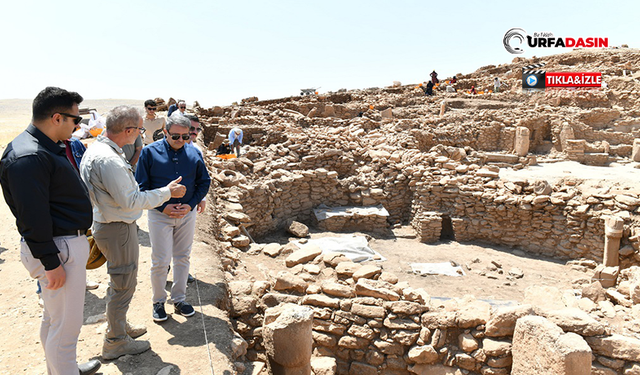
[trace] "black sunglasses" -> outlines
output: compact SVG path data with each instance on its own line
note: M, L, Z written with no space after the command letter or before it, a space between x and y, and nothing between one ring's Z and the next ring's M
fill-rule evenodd
M190 139L190 135L188 134L169 134L172 140L178 140L181 138L186 141Z
M73 118L73 121L75 125L79 125L83 118L80 116L78 116L66 113L61 113L57 113L66 117ZM53 117L53 116L54 115L50 116Z
M156 111L157 108L153 107L147 107L146 109L150 111Z
M190 128L190 132L193 133L193 132L197 133L201 131L201 128L196 128L192 126Z

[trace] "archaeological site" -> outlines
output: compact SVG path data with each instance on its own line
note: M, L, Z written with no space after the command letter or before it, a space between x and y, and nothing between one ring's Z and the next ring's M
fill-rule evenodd
M457 74L455 85L442 76L433 96L426 96L421 83L389 82L390 86L303 95L271 100L248 98L228 107L192 108L205 127L200 140L212 180L207 215L198 223L198 237L220 255L228 298L223 304L236 339L229 343L232 363L238 373L342 375L535 374L640 374L640 72L640 51L624 47L577 51L541 58L516 58L509 64L484 66L469 74ZM522 67L542 62L546 71L602 72L603 88L529 91L522 90ZM243 129L244 138L241 158L216 158L216 149L234 126ZM499 92L493 92L495 76L503 83Z

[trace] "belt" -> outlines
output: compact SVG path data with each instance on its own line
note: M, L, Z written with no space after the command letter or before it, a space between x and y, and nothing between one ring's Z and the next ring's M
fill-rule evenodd
M59 236L82 236L86 234L87 230L85 229L79 229L81 230L70 231L59 234Z

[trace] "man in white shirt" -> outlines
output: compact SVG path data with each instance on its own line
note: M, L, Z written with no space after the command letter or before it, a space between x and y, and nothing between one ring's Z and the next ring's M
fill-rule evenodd
M233 127L228 134L229 144L231 148L235 153L237 157L240 157L240 146L242 145L243 137L243 131L238 127Z
M167 201L172 197L179 198L185 194L186 190L185 186L179 184L181 176L161 188L141 192L135 179L131 167L124 158L122 147L135 141L136 137L144 131L142 125L143 121L137 109L125 105L110 110L106 123L106 131L84 154L80 167L81 176L88 189L93 206L93 220L92 233L97 244L107 259L107 267L110 280L107 292L106 316L108 325L102 351L103 359L109 360L128 354L138 354L150 349L150 342L141 340L134 340L130 335L138 336L145 333L146 329L132 327L125 318L137 283L137 275L139 251L136 220L141 217L143 209L151 209Z

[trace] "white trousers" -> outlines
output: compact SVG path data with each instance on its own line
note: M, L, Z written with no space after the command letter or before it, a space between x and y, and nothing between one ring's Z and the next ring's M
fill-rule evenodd
M42 263L32 255L25 241L21 240L21 261L32 277L38 280L42 289L41 294L44 304L40 334L41 342L44 348L48 375L78 375L78 368L76 357L76 349L78 339L83 322L83 313L85 297L86 279L86 265L89 255L89 246L86 236L68 236L54 237L54 242L60 251L59 256L66 275L66 280L64 286L56 290L47 289L48 283Z
M189 272L190 256L196 225L196 210L194 209L181 219L174 219L154 209L148 211L148 219L149 233L152 250L151 282L153 294L153 303L166 302L167 296L165 289L167 278L167 270L173 258L173 284L171 290L171 299L173 303L185 301L187 280Z

